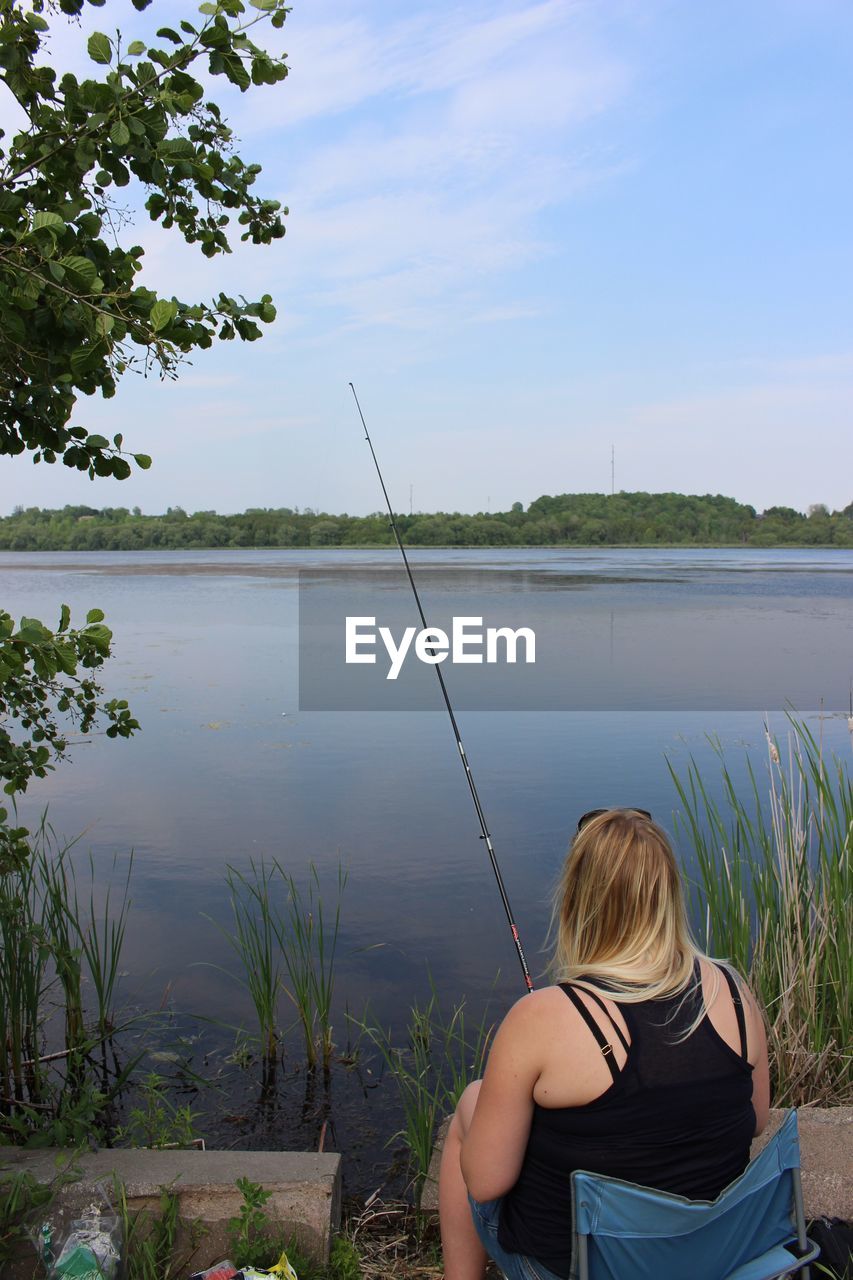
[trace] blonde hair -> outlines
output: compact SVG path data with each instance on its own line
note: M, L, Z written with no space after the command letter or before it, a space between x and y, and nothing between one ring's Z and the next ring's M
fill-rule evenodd
M632 810L609 810L590 820L573 839L555 893L552 917L554 951L551 968L556 982L571 982L617 1002L632 1003L690 992L696 956L702 955L691 936L686 914L680 871L665 832L650 819Z

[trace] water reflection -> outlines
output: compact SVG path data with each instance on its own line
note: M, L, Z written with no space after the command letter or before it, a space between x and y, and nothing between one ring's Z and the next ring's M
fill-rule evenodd
M228 918L223 868L267 855L301 876L313 861L323 881L333 884L339 861L350 870L341 930L337 1025L369 995L379 1018L395 1019L428 989L427 965L441 994L488 993L499 970L498 1001L522 994L521 976L444 714L299 712L297 694L297 572L307 561L297 553L196 553L3 556L0 577L5 608L51 620L66 600L79 618L93 604L103 608L115 632L116 656L104 680L111 693L127 695L144 731L129 743L97 739L74 748L74 762L30 789L21 816L32 823L47 803L53 825L106 867L116 851L137 850L125 958L125 995L135 1005L195 1011L233 1027L248 1016L245 990L211 966L229 964L217 925ZM603 671L623 662L625 610L678 611L717 637L707 651L708 679L741 694L740 651L715 631L738 616L764 659L763 680L790 669L801 673L799 705L816 721L820 693L827 713L846 710L853 619L853 553L526 552L432 553L415 558L436 587L467 600L472 593L534 596L545 611L582 597L597 611L594 656ZM746 779L746 750L762 770L763 710L784 731L782 711L755 701L762 711L692 710L464 711L461 726L531 969L541 973L550 888L578 812L627 799L650 809L669 827L675 799L664 756L684 764L691 754L715 776L709 734L737 752L730 762L735 781ZM400 577L390 553L311 553L311 564L351 566L342 577L385 564L389 583ZM824 741L839 752L851 750L844 717L822 721ZM658 664L661 681L678 676L670 661Z

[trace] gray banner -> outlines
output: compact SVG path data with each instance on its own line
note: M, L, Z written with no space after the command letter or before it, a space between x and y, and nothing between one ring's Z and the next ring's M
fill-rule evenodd
M653 579L576 577L515 569L492 570L432 566L414 569L428 624L445 632L449 651L440 666L455 708L474 710L770 710L790 705L813 708L846 694L853 665L853 598L796 600L759 587L751 595L740 581L731 586ZM443 706L432 663L422 660L437 637L417 638L422 626L403 568L355 567L300 571L299 692L301 710L434 710ZM516 662L506 660L514 645L500 634L489 643L489 630L526 631L515 642ZM453 653L454 620L465 629L466 644ZM347 662L347 634L351 655L376 661Z

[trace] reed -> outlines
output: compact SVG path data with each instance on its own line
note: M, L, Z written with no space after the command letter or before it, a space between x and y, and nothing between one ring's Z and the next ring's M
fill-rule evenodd
M485 1012L472 1031L467 1023L464 998L452 1005L449 1013L442 1008L433 981L427 1002L412 1007L406 1031L406 1047L395 1046L391 1034L370 1019L368 1013L357 1025L377 1050L396 1087L402 1110L403 1125L388 1142L402 1139L408 1155L417 1205L428 1176L437 1127L441 1120L453 1111L467 1084L482 1076L492 1030Z
M20 1102L27 1096L38 1102L42 1094L42 1076L39 1059L42 1003L47 983L48 952L42 927L36 909L36 885L32 863L25 863L19 871L0 875L0 1088L7 1109L13 1100Z
M746 794L738 794L721 749L717 746L722 778L722 802L715 801L692 759L683 777L669 764L681 805L675 824L694 847L698 877L693 893L702 944L709 953L728 959L746 975L766 1012L774 1099L779 1106L848 1103L853 1096L849 1047L853 1030L849 985L853 962L853 876L850 869L853 838L853 787L844 763L829 755L803 722L790 716L790 729L783 749L767 734L767 777L760 781L749 764Z
M102 909L96 910L94 890L95 878L94 864L90 854L91 886L88 901L88 918L79 932L80 945L97 1003L97 1031L103 1043L112 1035L116 1027L115 1010L116 986L120 971L120 961L130 904L129 893L134 854L130 854L117 910L113 910L111 883L107 888ZM74 914L78 922L81 915L76 896L75 886ZM113 870L117 867L114 859Z
M251 860L247 874L231 866L227 866L226 875L235 932L225 935L242 963L245 975L244 981L254 1005L260 1031L263 1056L269 1064L276 1059L279 1039L278 1004L282 983L276 911L273 905L273 886L278 873L277 866Z
M115 1030L114 1005L128 906L129 871L117 916L113 912L109 887L103 912L96 912L94 902L95 869L90 858L91 884L88 897L88 913L81 909L71 851L73 844L61 845L44 819L32 838L29 857L0 877L0 1108L3 1129L16 1140L26 1140L33 1129L52 1133L59 1144L71 1133L91 1132L107 1100L107 1083L99 1090L89 1076L88 1058L94 1048ZM83 997L89 983L97 1001L97 1021L94 1027ZM55 1047L51 1022L58 1012L63 1022L61 1049ZM125 1078L116 1065L116 1089Z
M303 1033L308 1064L313 1067L321 1060L324 1069L329 1070L334 1045L331 1016L335 977L335 963L340 927L342 897L347 883L347 873L338 865L335 903L331 919L324 909L316 867L310 863L307 893L303 895L294 878L276 861L275 866L286 890L285 911L275 914L276 934L289 982L286 992L294 1004Z
M74 1060L87 1040L85 1025L82 986L83 979L82 962L81 927L76 911L76 886L68 855L71 846L57 847L52 838L43 838L34 853L35 885L41 911L41 922L55 974L61 989L65 1020L65 1046Z

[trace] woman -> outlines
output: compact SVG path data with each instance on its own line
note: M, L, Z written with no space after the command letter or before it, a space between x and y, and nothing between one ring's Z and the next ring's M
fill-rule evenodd
M712 1199L746 1167L752 1137L766 1125L769 1103L767 1047L762 1016L744 981L700 954L689 935L679 871L665 833L642 810L597 810L581 819L561 876L554 907L556 984L526 995L511 1009L496 1034L483 1081L472 1083L461 1097L444 1146L439 1189L445 1280L482 1280L488 1251L509 1280L553 1280L568 1277L571 1260L571 1171L581 1168L694 1198Z

